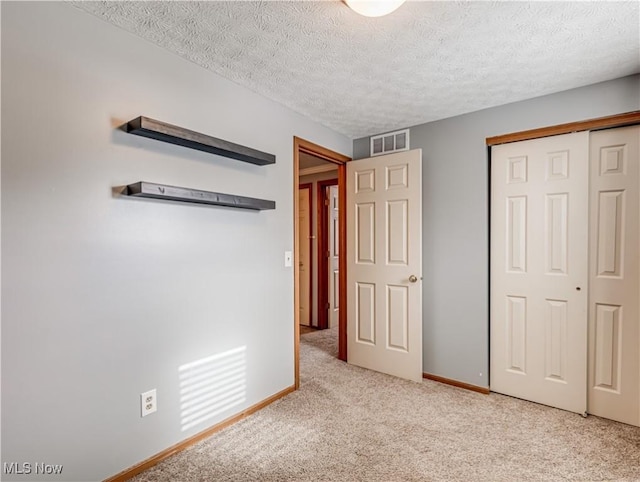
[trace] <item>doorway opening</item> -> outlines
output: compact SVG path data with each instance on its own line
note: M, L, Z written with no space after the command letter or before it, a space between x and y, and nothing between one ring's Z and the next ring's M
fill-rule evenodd
M299 388L299 349L301 322L305 323L308 310L309 316L309 325L319 329L331 326L328 305L331 296L329 271L332 262L327 255L329 242L327 236L331 229L330 225L331 215L324 205L329 186L337 186L333 191L337 199L336 213L346 212L346 164L351 158L300 138L294 136L294 251L293 255L294 275L294 351L295 388ZM338 216L333 225L337 242L333 250L341 255L335 258L336 275L334 279L334 295L335 316L338 320L338 358L347 361L346 337L346 216ZM310 194L316 199L316 222L311 222L310 228L303 227L306 198L301 199L301 193L305 195ZM300 292L306 289L308 283L311 296ZM313 201L309 204L309 218L314 211L311 205ZM305 189L316 184L316 189ZM315 272L317 276L311 276L311 272ZM301 222L301 207L303 218Z
M317 281L317 328L322 329L332 328L339 323L339 259L340 255L339 240L339 221L340 217L338 185L338 178L325 180L318 180L317 185L317 192L316 196L317 202L317 264L318 268Z
M312 183L300 183L298 186L298 215L299 243L296 247L298 251L300 282L299 288L300 294L299 310L300 314L299 323L302 329L313 326L311 311L314 297L312 291L312 281L314 268L312 260L313 242L315 236L311 235L314 231L312 221Z

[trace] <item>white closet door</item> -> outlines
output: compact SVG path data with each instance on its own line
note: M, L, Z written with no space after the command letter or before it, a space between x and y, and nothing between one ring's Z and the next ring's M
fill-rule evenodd
M590 242L591 246L590 266L589 381L589 413L627 423L640 426L640 275L639 237L640 207L639 191L640 173L639 164L640 126L593 132L591 136Z
M589 133L582 132L492 147L491 248L491 372L490 386L493 391L583 414L587 410L586 383L587 378L588 220L588 195Z

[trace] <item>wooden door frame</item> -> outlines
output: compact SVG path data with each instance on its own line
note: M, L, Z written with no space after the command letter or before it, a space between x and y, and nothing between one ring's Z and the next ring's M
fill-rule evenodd
M324 255L328 250L328 215L326 203L327 198L325 189L329 186L338 185L338 178L317 182L317 237L318 241L317 264L318 269L317 278L317 314L318 328L323 329L328 328L328 314L326 306L329 301L328 286L329 282L328 271L328 257Z
M308 269L309 277L309 326L313 326L312 317L313 285L313 217L312 215L313 183L304 183L302 184L298 184L298 192L303 189L308 189L309 225L309 238L308 242L309 246L309 271ZM296 248L300 245L296 244ZM298 218L299 216L299 209L298 211Z
M297 247L299 242L298 223L299 210L298 201L299 169L300 153L306 153L338 165L339 212L346 212L346 164L351 158L301 138L294 136L293 156L294 240L293 256L294 278L294 366L295 388L299 388L300 381L299 364L300 359L299 352L299 340L300 336L299 321L299 279L298 252ZM339 336L338 351L338 358L347 362L346 315L347 311L346 280L347 271L346 264L347 247L346 242L346 216L340 216L339 221L340 251L342 255L339 260L339 323L338 332Z

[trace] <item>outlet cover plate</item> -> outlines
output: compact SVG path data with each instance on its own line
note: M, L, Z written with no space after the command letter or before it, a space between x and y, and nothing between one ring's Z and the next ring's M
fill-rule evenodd
M140 395L141 411L141 416L144 417L148 415L157 411L157 393L156 389L155 389L145 392Z

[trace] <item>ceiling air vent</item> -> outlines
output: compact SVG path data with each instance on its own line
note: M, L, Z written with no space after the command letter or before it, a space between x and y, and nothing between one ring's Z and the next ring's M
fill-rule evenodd
M388 133L371 137L371 156L375 156L395 152L409 150L409 129Z

